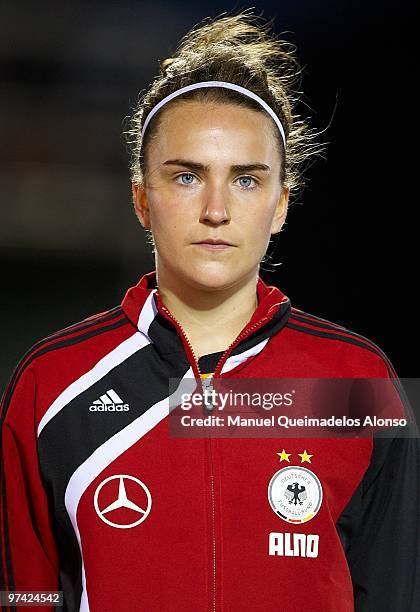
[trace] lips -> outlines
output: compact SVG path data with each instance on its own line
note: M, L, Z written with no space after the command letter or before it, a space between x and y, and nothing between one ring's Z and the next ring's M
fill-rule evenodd
M211 251L226 251L234 246L225 241L221 240L208 239L194 244L199 247Z
M232 246L230 243L221 239L212 239L208 238L210 239L206 239L195 244L202 244L215 245L219 245Z

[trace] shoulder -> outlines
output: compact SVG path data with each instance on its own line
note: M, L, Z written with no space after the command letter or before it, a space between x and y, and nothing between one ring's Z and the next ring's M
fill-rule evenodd
M3 393L2 401L3 415L11 398L17 390L31 387L33 395L39 390L38 386L40 382L53 393L64 385L68 384L86 371L117 346L136 332L133 325L126 316L120 306L112 308L90 316L57 331L43 338L30 347L18 362Z
M297 308L291 307L287 325L289 329L307 339L307 343L316 347L322 351L323 349L334 356L338 356L342 359L347 359L353 363L357 362L364 368L370 370L372 375L382 376L397 377L396 372L389 358L382 348L371 339L354 330L337 323Z
M49 335L43 338L30 347L19 362L18 367L27 366L36 360L40 361L41 357L45 355L52 359L56 359L63 354L69 355L72 349L85 345L90 341L98 340L110 335L123 326L131 325L120 306L92 315L80 321L76 322Z

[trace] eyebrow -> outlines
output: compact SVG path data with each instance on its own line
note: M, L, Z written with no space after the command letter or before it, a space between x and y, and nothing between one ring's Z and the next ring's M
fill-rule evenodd
M192 170L206 172L206 174L209 170L209 166L196 162L190 160L180 159L173 159L165 161L162 165L165 166L175 165L178 166L182 166ZM255 162L248 164L237 164L230 167L233 172L245 172L243 173L259 170L259 171L270 172L270 166L259 162Z

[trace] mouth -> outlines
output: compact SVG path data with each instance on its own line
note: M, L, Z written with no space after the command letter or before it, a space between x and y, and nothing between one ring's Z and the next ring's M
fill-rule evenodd
M208 239L197 243L192 243L199 247L205 248L211 250L225 250L230 248L234 245L222 240L218 240Z

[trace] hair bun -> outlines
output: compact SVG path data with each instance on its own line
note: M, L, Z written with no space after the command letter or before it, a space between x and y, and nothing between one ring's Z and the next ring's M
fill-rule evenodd
M170 66L175 60L175 58L170 57L172 58L167 58L161 61L160 62L160 71L162 75L164 75Z

